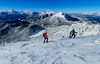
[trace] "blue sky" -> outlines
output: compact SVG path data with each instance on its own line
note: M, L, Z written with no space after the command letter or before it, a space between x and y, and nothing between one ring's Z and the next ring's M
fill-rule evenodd
M100 0L0 0L0 10L9 10L13 9L18 10L34 10L32 11L41 10L52 10L56 11L69 12L100 12Z

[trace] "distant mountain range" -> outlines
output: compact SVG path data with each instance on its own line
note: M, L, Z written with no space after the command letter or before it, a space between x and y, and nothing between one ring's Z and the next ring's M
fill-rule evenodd
M71 26L73 24L81 23L89 25L94 24L100 24L100 18L99 13L88 14L78 13L66 13L53 11L47 10L42 10L37 12L35 11L24 11L10 10L6 11L2 10L4 11L0 11L0 41L6 41L8 42L13 41L17 41L28 40L30 35L35 33L37 29L38 30L41 30L51 28L58 27L64 25Z
M67 19L69 21L78 21L76 20L80 21L79 20L82 22L83 20L87 22L85 23L91 23L89 24L93 23L97 24L95 23L100 23L100 13L65 13L48 10L46 10L36 11L38 12L30 10L26 11L25 10L21 11L14 10L12 9L13 10L8 10L4 11L6 10L0 11L0 21L5 20L10 20L21 19L21 20L25 19L29 19L29 16L31 20L33 17L34 15L35 17L35 20L37 19L36 16L39 18L39 17L43 16L43 20L45 17L52 16L53 16L53 15L57 17L57 13L60 19L61 18L62 18L61 16L65 16L63 18L66 17L64 18ZM32 20L30 21L33 21L34 19ZM83 19L79 19L80 18L81 18ZM60 16L59 15L60 13Z
M82 17L81 18L85 20L83 21L90 22L93 24L95 24L99 23L100 25L100 13L66 13L72 16L73 15L78 17Z

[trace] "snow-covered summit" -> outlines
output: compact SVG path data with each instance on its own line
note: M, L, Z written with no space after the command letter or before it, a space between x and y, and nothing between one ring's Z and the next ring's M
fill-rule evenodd
M53 14L58 13L56 11L48 10L41 10L41 12L40 10L41 14Z
M54 16L58 17L66 19L65 18L65 17L62 12L59 12L54 15Z
M29 10L17 10L11 9L13 10L4 10L0 11L0 12L2 16L2 12L4 16L5 14L3 13L9 14L7 15L11 14L13 15L14 14L25 14L32 15L36 13L38 14L40 13L35 11Z
M51 17L51 20L55 18L56 17L57 18L61 18L65 21L66 19L67 23L69 21L81 21L77 18L72 17L66 13L60 12L57 13Z

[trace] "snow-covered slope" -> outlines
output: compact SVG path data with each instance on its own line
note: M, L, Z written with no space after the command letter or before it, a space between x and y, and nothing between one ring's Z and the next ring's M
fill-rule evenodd
M39 15L33 16L28 16L27 18L20 20L14 21L16 20L10 21L1 21L0 26L0 38L2 38L0 41L1 42L0 45L0 64L100 64L100 50L99 52L100 46L100 26L99 24L95 24L89 25L88 24L83 22L83 21L80 23L75 21L81 21L77 18L79 17L74 17L61 12L58 13L47 11ZM53 41L48 43L42 44L43 42L43 33L45 30L46 28L49 40L49 41L53 40ZM79 33L75 34L77 35L75 39L70 39L68 38L69 34L72 29L76 29L74 30ZM4 14L12 14L13 17L13 13L14 13L18 14L19 12L11 10L10 9L9 13L5 13L5 11L2 13L0 13L1 14L4 16L6 15ZM21 14L25 13L29 15L33 14L33 11L20 11ZM7 41L12 41L12 43L4 43ZM15 41L21 41L23 42L16 42L15 44ZM31 40L29 41L22 41L23 40ZM50 13L54 13L55 14L50 14ZM32 20L33 23L31 23ZM2 18L1 16L0 18ZM28 20L29 22L27 22ZM25 21L22 21L23 20Z
M57 13L50 18L51 20L57 17L57 18L61 18L68 22L69 21L79 21L79 19L72 17L67 14L62 12L59 12Z
M99 44L100 44L100 38L95 41L95 42Z
M42 32L40 35L39 33L37 34L34 33L38 30L38 28L33 26L34 29L31 30L30 28L31 27L29 26L36 25L42 27L43 29L47 29L49 28L51 29L47 30L48 32L49 39L50 38L58 38L67 37L69 36L69 32L74 28L78 33L77 36L81 36L94 35L100 35L100 27L97 23L97 25L95 24L89 25L86 23L84 23L85 20L81 18L81 21L79 17L71 16L66 13L60 12L48 11L50 10L44 11L44 14L38 14L38 12L30 11L21 11L13 10L9 10L7 11L1 11L0 14L1 14L0 19L1 19L0 24L0 42L5 41L15 41L28 40L30 36L36 38L40 39L44 37L42 37ZM5 21L3 20L4 18L5 20ZM35 15L36 14L38 15Z
M76 38L78 36L83 36L96 35L100 35L100 25L94 25L96 24L92 25L88 25L83 23L76 23L78 24L73 24L70 26L64 25L51 28L47 29L48 38L59 38L68 37L70 34L70 32L72 29L76 29L74 30L79 33L76 34ZM44 37L42 36L44 34L39 35L41 36L34 37L37 39L40 39ZM34 39L33 37L32 39ZM33 36L34 36L34 35L33 34Z
M39 36L45 32L47 30L42 30L44 29L40 30L36 30L35 33L30 36L30 38L36 37Z
M50 43L41 44L43 43L43 39L41 40L26 41L22 42L13 43L5 44L5 46L0 47L0 64L100 64L100 43L95 42L99 37L100 39L100 36L87 36L85 37L81 36L83 37L78 37L74 39L63 38L59 39L53 39L53 42L48 42Z
M58 17L63 18L65 19L64 15L61 15L64 13L61 12L59 12L54 15L54 16Z

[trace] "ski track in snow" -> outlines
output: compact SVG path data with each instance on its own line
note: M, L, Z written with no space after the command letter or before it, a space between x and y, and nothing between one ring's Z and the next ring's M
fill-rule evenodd
M37 40L29 41L21 42L13 43L5 44L5 46L0 46L0 64L99 64L100 62L100 44L98 44L95 42L94 41L99 38L100 38L100 36L89 36L85 37L83 36L81 37L77 37L74 39L64 38L58 39L54 39L53 42L45 43L43 45L42 41L44 40L36 41ZM91 40L92 38L92 42Z

